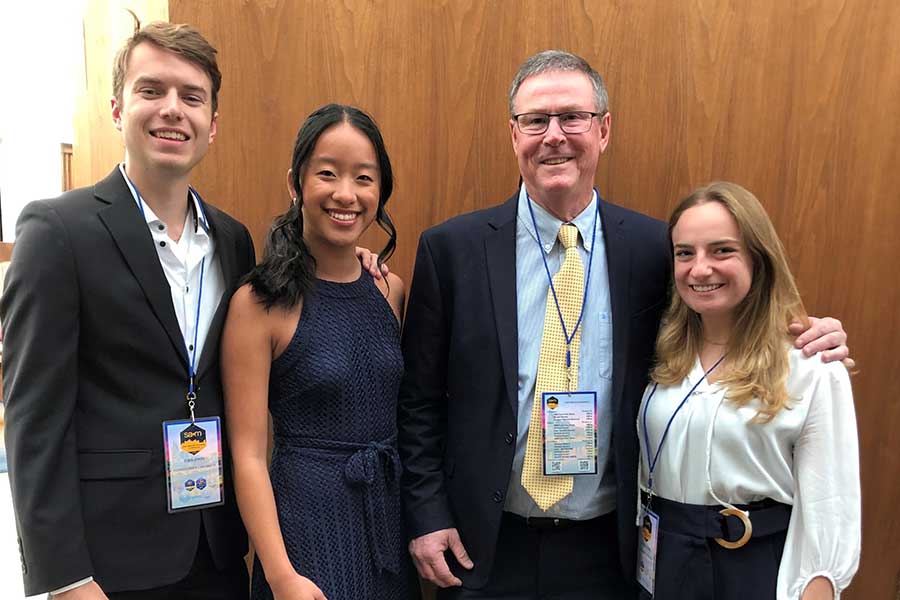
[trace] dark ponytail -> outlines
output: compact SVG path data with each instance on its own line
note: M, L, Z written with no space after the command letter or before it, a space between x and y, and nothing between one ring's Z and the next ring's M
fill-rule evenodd
M315 261L303 239L303 220L301 204L298 200L283 214L275 218L268 234L262 260L245 278L266 309L278 306L289 309L297 305L305 293L312 287L315 276Z
M291 183L298 196L287 212L275 218L268 235L262 261L245 277L244 282L249 283L266 309L278 306L289 309L295 307L314 284L316 264L303 238L303 193L300 183L301 173L320 136L332 126L346 122L365 135L374 145L380 173L380 190L375 222L389 235L388 242L377 257L379 266L393 254L396 244L396 230L384 206L393 191L393 177L391 165L382 136L377 126L369 115L355 107L330 103L307 116L297 135L291 161Z

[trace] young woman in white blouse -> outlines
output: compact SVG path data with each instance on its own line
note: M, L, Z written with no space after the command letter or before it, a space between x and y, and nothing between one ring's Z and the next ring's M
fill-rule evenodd
M668 223L674 256L674 294L657 341L657 360L638 417L641 457L639 581L659 600L837 599L857 569L860 549L860 502L858 444L851 388L847 371L840 363L825 364L816 356L808 358L792 347L786 325L806 316L781 243L762 206L750 192L733 183L717 182L695 191L677 206Z

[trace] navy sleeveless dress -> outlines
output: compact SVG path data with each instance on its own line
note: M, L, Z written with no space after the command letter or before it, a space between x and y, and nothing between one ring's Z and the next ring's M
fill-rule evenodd
M396 449L396 402L403 366L397 319L370 275L364 271L356 282L338 283L319 280L305 298L296 332L284 353L272 362L268 400L274 428L274 448L270 472L280 525L289 558L297 572L313 581L330 600L405 600L418 597L418 588L405 545L398 489L401 469ZM273 598L258 558L254 566L251 597L257 599Z

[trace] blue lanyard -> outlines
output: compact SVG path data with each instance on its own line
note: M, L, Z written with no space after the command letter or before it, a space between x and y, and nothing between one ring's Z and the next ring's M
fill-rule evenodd
M649 436L647 426L647 414L650 403L659 383L654 384L653 388L645 403L642 417L643 427L643 434L648 457L648 489L652 498L653 478L653 473L660 455L661 450L673 421L678 413L697 388L718 365L725 359L724 355L718 359L714 365L707 370L701 378L697 381L678 406L669 419L656 451L651 460L650 452Z
M592 248L590 253L588 269L585 282L581 311L571 334L567 333L566 326L550 272L534 213L530 196L526 193L528 206L541 256L549 282L560 322L566 342L566 368L571 367L571 358L569 346L574 339L583 319L587 299L593 259L595 252L595 248L597 225L599 218L599 193L594 189L596 197L596 211L592 233Z
M197 341L198 337L199 323L202 301L202 295L205 267L205 255L201 262L200 280L198 288L198 296L192 349L188 348L185 340L185 349L190 358L189 371L189 389L186 397L191 415L191 421L194 422L194 411L196 396L195 390ZM199 210L200 216L199 223L208 234L209 231L208 222L202 202L199 196L193 188L188 189ZM146 217L143 200L134 183L125 174L125 179L136 199L141 213L146 222Z

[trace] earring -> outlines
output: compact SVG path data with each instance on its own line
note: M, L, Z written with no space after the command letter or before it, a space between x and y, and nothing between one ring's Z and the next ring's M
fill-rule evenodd
M291 198L291 202L292 206L296 206L298 203L298 199L296 196L292 196Z

